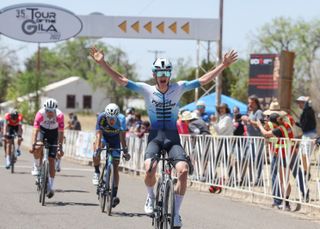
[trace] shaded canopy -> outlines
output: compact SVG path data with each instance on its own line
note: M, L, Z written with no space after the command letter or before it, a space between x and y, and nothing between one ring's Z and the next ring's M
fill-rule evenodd
M242 114L246 114L247 112L247 105L237 100L227 96L223 95L221 95L221 103L226 103L229 107L232 114L233 112L233 107L236 106L240 108L240 113ZM204 102L206 105L206 113L211 114L215 114L216 112L216 93L212 93L208 95L200 98L199 101L204 101ZM192 102L192 103L186 105L180 108L180 109L193 111L194 110L196 109L196 102Z

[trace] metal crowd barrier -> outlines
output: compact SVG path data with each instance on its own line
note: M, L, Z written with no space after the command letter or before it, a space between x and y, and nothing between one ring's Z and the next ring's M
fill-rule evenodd
M282 139L278 141L277 139L269 140L259 137L238 137L234 136L230 137L221 136L217 137L197 135L198 136L185 135L181 135L181 143L185 150L192 160L194 167L194 173L188 178L193 182L221 187L225 190L250 193L266 197L273 198L275 202L280 203L286 201L303 204L320 208L320 156L319 149L312 140L288 139ZM86 132L65 130L65 134L66 140L64 148L65 156L71 158L88 162L92 161L92 144L94 141L94 133ZM147 137L139 138L133 135L127 138L128 148L131 158L130 162L120 161L123 168L138 172L144 172L144 162L143 158L146 147ZM31 135L32 127L24 126L24 144L31 144Z

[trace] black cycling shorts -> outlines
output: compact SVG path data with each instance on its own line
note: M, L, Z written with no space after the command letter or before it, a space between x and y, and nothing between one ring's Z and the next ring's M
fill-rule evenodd
M10 136L11 135L18 135L19 133L18 134L19 130L19 126L14 126L8 125L7 128L7 133L9 136L7 136L8 139L12 139L14 138Z
M42 127L40 127L40 132L38 133L37 140L38 141L44 142L44 139L47 139L47 143L51 145L57 145L58 141L58 128L54 129L46 129ZM49 150L49 157L54 158L56 157L57 149L57 147L50 147Z
M168 152L168 157L173 159L173 166L174 166L180 161L187 161L185 151L181 145L180 140L179 134L178 134L177 130L151 130L148 137L148 142L144 158L145 160L156 157L160 152L163 148L164 149Z

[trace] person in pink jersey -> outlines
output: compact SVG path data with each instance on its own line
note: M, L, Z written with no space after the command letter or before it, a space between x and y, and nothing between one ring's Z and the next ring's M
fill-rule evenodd
M32 172L31 171L32 175L36 176L39 174L39 170L43 151L43 146L39 146L39 143L43 143L45 138L49 145L59 145L59 147L49 147L49 179L47 193L48 198L52 198L54 194L53 187L53 183L55 175L55 161L56 157L59 161L63 155L63 151L62 147L64 136L64 114L57 108L59 103L54 99L51 98L46 100L43 106L37 113L35 117L34 124L34 130L32 136L32 148L30 151L34 156L34 164Z

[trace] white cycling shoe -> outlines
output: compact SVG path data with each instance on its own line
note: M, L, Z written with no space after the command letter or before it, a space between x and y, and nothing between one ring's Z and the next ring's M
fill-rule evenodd
M32 171L31 172L32 175L34 176L38 176L39 174L39 170L37 166L34 166Z
M98 173L94 173L92 180L93 185L98 185L99 181L100 174Z
M155 200L154 198L150 198L149 195L146 200L145 207L144 205L144 210L146 214L152 214L154 211L154 204Z

